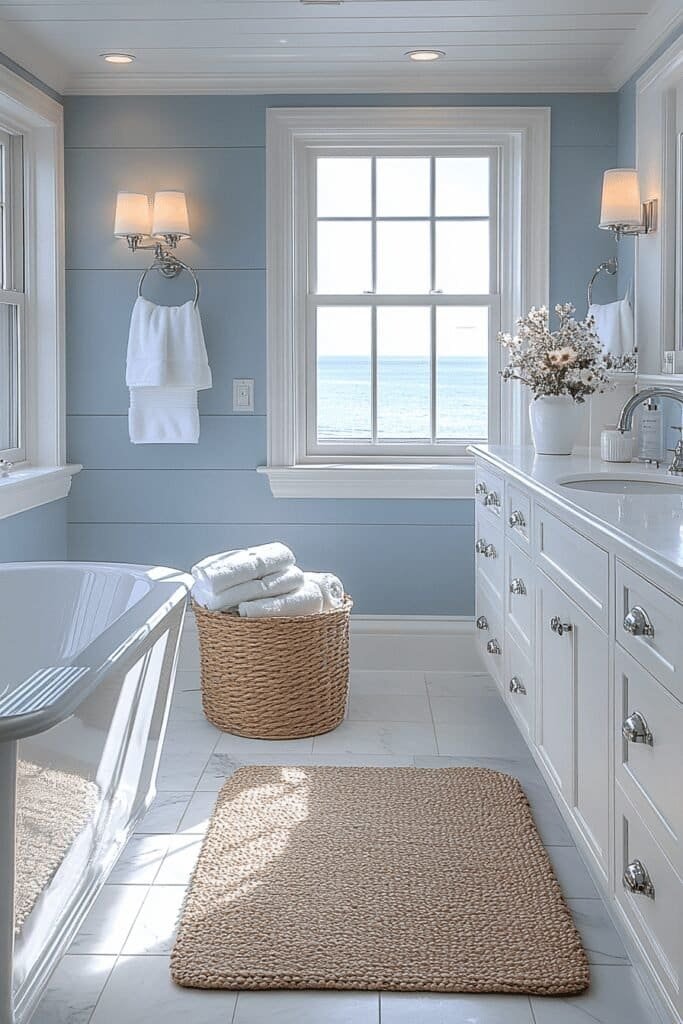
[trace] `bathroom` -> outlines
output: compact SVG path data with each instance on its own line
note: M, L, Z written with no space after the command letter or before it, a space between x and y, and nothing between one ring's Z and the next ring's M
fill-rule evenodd
M7 875L0 875L0 1024L99 1024L167 1021L476 1024L679 1024L683 1017L681 742L683 477L673 472L683 408L675 396L639 403L627 435L616 429L629 397L647 388L683 390L683 12L668 0L397 2L280 0L74 4L0 3L1 285L0 302L0 639L9 679L0 678L0 835L12 820L15 764L54 758L55 770L87 781L78 793L107 807L107 832L75 828L70 872L89 878L68 920L48 865L23 931L2 929L15 901ZM295 769L490 769L520 782L585 955L590 981L584 992L429 978L448 917L424 917L380 890L416 927L407 938L434 951L405 978L378 936L383 910L353 918L359 951L375 940L386 955L356 983L298 984L183 986L170 975L177 925L219 793L236 771L258 767L295 785ZM350 697L337 728L306 738L248 739L207 722L202 706L201 617L185 606L191 568L210 555L275 542L288 546L304 569L334 572L350 597ZM578 403L572 455L543 455L531 435L528 388L500 375L510 352L496 341L533 307L571 303L582 321L594 272L593 302L632 317L632 339L605 392ZM198 437L134 444L126 361L133 304L194 305L195 290L212 386L197 385ZM392 310L417 337L411 395L427 397L412 434L381 386L404 352L399 343L382 355L382 314ZM313 165L328 159L328 262L316 272L347 274L342 286L308 290ZM63 717L13 732L5 683L28 682L61 694ZM470 286L438 280L441 247L462 226L484 232L488 264L453 263ZM439 382L456 361L440 353L441 316L483 365L467 393ZM466 158L486 164L486 185L439 209L440 174ZM422 177L398 178L382 212L382 161L417 159ZM618 168L635 168L644 211L609 189ZM97 653L122 659L118 681L92 689ZM354 377L323 378L339 360L340 336L351 348ZM322 933L340 973L356 940L337 945L329 929ZM315 317L337 357L315 359ZM129 195L149 197L138 224L125 204ZM382 239L382 215L406 230ZM354 260L337 259L366 228Z

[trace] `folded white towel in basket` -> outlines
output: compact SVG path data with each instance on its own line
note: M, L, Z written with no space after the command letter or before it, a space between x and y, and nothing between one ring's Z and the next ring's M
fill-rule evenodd
M306 580L296 591L284 595L239 603L239 615L243 617L273 617L296 616L319 614L323 609L323 597L319 585L311 580Z
M331 610L340 609L344 603L344 588L342 583L338 577L332 573L328 572L306 572L305 575L306 580L316 582L322 593L324 604L324 610Z
M295 557L289 548L279 542L275 542L246 549L236 549L209 556L192 567L192 576L203 586L204 590L216 595L232 587L282 571L295 564Z
M288 594L298 589L304 583L304 574L297 566L290 566L283 571L267 575L260 579L248 581L215 594L201 583L195 583L192 589L192 597L200 605L212 611L219 611L235 608L242 602Z

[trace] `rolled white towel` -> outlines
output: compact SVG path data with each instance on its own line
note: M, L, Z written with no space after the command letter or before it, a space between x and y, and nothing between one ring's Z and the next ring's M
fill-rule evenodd
M282 571L295 564L295 557L289 548L279 542L275 542L245 549L236 549L208 556L192 567L192 575L205 589L216 595L232 587Z
M335 575L329 572L310 572L306 571L304 575L306 580L315 582L319 587L323 596L324 610L334 610L339 609L343 606L344 600L344 588L340 579Z
M267 617L297 616L319 614L323 609L323 598L320 588L315 582L307 580L295 591L289 594L240 603L239 608L239 616L252 618Z
M235 608L242 602L288 594L298 589L304 581L304 574L297 566L290 566L284 571L267 575L261 579L248 581L215 594L200 583L195 583L192 589L192 597L200 605L212 611L219 611Z

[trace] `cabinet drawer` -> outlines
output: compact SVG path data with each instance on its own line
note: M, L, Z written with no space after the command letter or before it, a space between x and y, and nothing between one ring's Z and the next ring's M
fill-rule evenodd
M505 699L524 731L528 734L532 733L534 698L534 679L532 666L528 653L521 648L514 640L508 632L505 639L505 664L504 687Z
M618 643L628 651L679 699L683 701L683 606L660 590L646 579L617 560L617 610L616 634Z
M508 484L506 491L505 520L506 530L511 537L524 548L529 548L531 535L531 501L529 496L523 491L514 485Z
M487 515L478 509L476 515L475 540L475 566L477 573L482 575L497 596L502 600L505 568L503 533L490 519Z
M536 527L538 564L597 622L606 629L608 618L608 597L609 563L608 553L542 508L536 507Z
M615 897L627 925L634 932L654 964L660 979L667 989L673 1002L680 1005L681 987L680 925L683 912L683 884L666 856L647 829L633 806L617 785L615 795L616 837L616 860ZM651 895L641 892L634 892L623 883L625 871L637 871L641 865L654 890Z
M475 473L475 500L477 504L477 508L483 512L487 518L501 524L504 510L504 478L488 468L488 467L477 461Z
M500 602L490 591L485 582L478 580L476 598L476 624L477 642L482 662L486 671L492 675L500 687L502 687L504 661L503 660L504 635Z
M683 799L680 794L683 775L683 706L649 673L624 651L616 650L616 674L615 723L616 777L679 871L683 870L679 845L683 832ZM623 729L631 739L623 736Z
M505 554L505 591L506 629L513 634L516 640L528 650L531 646L533 625L534 588L533 579L533 568L530 558L520 549L513 544L507 543Z

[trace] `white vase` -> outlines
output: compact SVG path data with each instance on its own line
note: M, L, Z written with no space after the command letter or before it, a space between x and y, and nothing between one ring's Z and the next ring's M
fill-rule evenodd
M571 455L581 425L583 405L576 402L567 394L557 396L544 396L531 400L529 408L529 412L532 436L536 453L547 455Z

